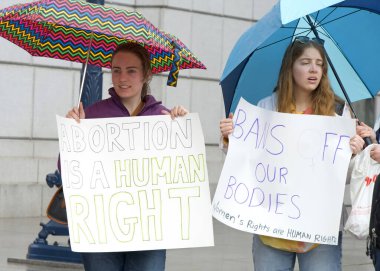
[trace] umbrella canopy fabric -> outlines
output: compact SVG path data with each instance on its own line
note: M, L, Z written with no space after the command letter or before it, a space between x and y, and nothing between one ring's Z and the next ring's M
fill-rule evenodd
M280 6L281 12L281 20L283 24L285 24L304 16L305 14L309 14L319 10L337 3L342 2L342 0L326 0L310 1L305 5L305 0L281 0Z
M304 36L315 37L313 30L325 41L324 46L348 95L349 100L353 102L375 96L380 89L380 53L379 49L380 39L380 2L376 0L346 0L315 12L309 15L311 26L305 16L285 24L281 22L281 2L277 3L272 10L242 35L234 47L230 55L221 78L221 83L224 99L226 114L234 111L241 96L255 105L263 97L270 95L275 88L283 55L288 45L292 43L296 36ZM342 90L334 74L329 70L329 76L332 87L337 95L344 98ZM307 1L302 4L306 5L311 1Z
M109 68L112 53L117 46L126 41L140 43L150 52L152 72L157 73L173 70L175 58L179 58L177 69L187 69L194 68L205 69L204 65L198 59L179 39L158 29L138 12L130 11L74 0L42 0L34 2L16 5L0 10L0 36L14 43L34 56L40 56L60 59L82 63L86 63L90 42L91 46L88 58L88 64Z

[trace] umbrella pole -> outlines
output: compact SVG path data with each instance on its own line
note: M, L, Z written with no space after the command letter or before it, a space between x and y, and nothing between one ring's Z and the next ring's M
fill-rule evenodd
M329 65L331 68L334 75L337 80L340 87L351 110L354 115L355 118L358 119L356 114L352 106L351 100L350 100L348 95L346 91L334 66L326 50L324 49ZM319 35L316 29L308 14L306 17L310 26L312 31L316 38L320 39Z
M79 108L81 100L82 92L83 92L84 84L86 76L87 69L90 53L91 48L92 44L93 36L93 32L91 32L89 48L88 49L87 56L86 60L83 74L82 79L80 90L77 106Z
M339 85L342 91L349 106L351 110L354 115L354 116L357 120L358 118L352 106L351 100L350 100L348 95L344 87L342 82L341 82L340 78L337 73L333 64L325 49L327 60Z
M330 67L331 67L333 73L341 89L350 108L356 120L357 119L358 121L359 126L361 123L356 114L352 106L351 100L350 100L348 95L338 74L328 54L325 48L323 47L325 51L326 57ZM320 38L315 26L314 25L309 15L306 15L306 17L310 26L312 31L316 38ZM373 144L372 143L369 137L364 137L366 138L363 138L367 146L371 144Z

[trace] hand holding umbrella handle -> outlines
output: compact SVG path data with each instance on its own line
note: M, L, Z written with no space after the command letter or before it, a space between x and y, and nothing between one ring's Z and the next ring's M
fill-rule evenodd
M362 135L361 133L358 135L361 135L365 143L364 147L366 147L372 144L372 141L370 137L366 134ZM356 113L355 116L357 120L357 123L360 127L363 123L364 127L367 127L366 131L367 130L372 129L366 125L357 118Z
M82 102L81 101L78 107L74 107L66 114L66 118L71 118L75 120L76 122L80 123L80 119L84 119L85 117L85 111L84 111Z
M372 144L372 142L370 138L368 137L364 137L363 139L365 143L365 147L366 147Z

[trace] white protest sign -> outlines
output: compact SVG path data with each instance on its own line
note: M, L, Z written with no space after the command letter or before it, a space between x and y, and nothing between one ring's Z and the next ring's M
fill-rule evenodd
M176 248L213 246L213 234L210 196L203 135L198 114L190 114L173 120L168 116L158 116L123 118L85 119L78 124L72 119L57 117L60 152L61 172L67 211L71 247L73 251L88 252L129 251Z
M355 121L349 118L308 115L288 114L268 111L252 105L241 99L235 112L234 119L234 131L229 140L229 147L212 205L214 217L229 226L240 230L263 235L315 243L337 244L340 218L342 207L346 175L351 154L349 140L355 133Z

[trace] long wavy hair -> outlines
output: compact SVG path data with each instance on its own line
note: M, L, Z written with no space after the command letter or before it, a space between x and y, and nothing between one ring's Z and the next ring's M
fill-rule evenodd
M138 57L141 61L143 70L143 75L144 83L142 88L141 97L142 99L149 93L150 89L149 84L152 78L151 64L150 59L150 55L149 53L144 47L137 43L133 42L127 42L119 45L115 50L112 55L111 62L111 66L113 61L113 60L117 53L122 52L127 52L132 53Z
M335 96L330 84L327 73L328 69L326 54L323 45L311 40L305 43L296 41L289 45L284 55L279 75L276 89L278 97L277 108L279 112L291 113L292 105L295 105L293 72L292 72L294 63L303 53L308 48L314 48L318 50L323 60L322 71L322 78L317 88L311 93L312 97L312 110L314 115L326 115L331 116L335 115Z

